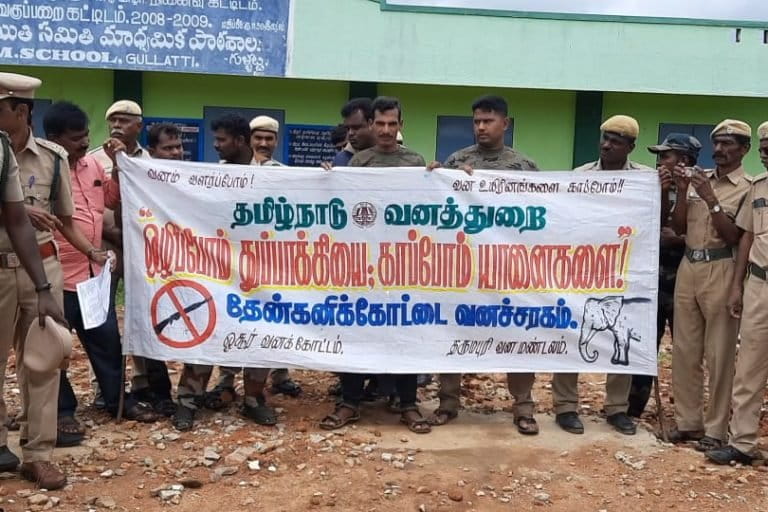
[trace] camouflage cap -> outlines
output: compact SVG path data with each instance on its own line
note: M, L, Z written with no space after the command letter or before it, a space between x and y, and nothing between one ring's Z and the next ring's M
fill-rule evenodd
M716 126L711 133L712 138L722 135L737 135L751 138L752 132L750 125L743 121L730 119L726 119Z
M659 153L671 150L676 150L697 157L702 147L701 143L697 138L687 134L681 133L670 133L661 144L647 147L651 153Z
M624 115L615 115L604 121L600 128L601 132L607 132L614 133L622 137L634 140L639 136L639 123L632 117Z

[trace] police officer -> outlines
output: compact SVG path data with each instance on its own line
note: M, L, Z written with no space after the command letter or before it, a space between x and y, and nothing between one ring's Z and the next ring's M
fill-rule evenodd
M658 307L657 316L657 353L668 324L671 331L674 327L674 290L678 266L684 254L685 238L676 234L670 226L670 212L677 197L671 172L678 166L691 167L696 165L702 144L693 136L682 133L670 133L660 145L650 146L647 150L656 155L662 194L661 236L660 241ZM633 417L641 416L649 400L654 378L648 375L633 375L630 394L628 414Z
M768 377L768 309L765 304L768 297L768 182L768 174L764 173L754 178L743 205L736 218L736 225L743 234L739 243L728 305L729 312L735 318L741 318L740 343L732 394L732 416L730 422L730 438L727 445L707 452L706 457L715 463L725 465L735 462L748 465L756 458L761 458L757 448L759 427L766 381ZM758 128L760 143L760 156L763 164L768 170L768 121Z
M484 96L475 101L472 106L476 144L457 151L449 156L444 165L446 168L461 169L470 174L474 169L493 170L513 170L538 171L536 164L524 155L504 144L504 136L509 127L508 108L507 102L503 98L496 96ZM535 373L508 373L507 377L509 392L515 398L514 421L520 433L526 435L536 435L540 431L533 414L535 406L532 395L532 389L535 379ZM460 405L461 374L441 374L440 379L439 406L428 419L432 425L443 425L457 416ZM441 166L440 162L431 162L427 169L432 170Z
M726 306L734 268L734 251L739 244L740 232L734 222L750 188L741 163L750 148L751 127L742 121L724 120L711 133L716 169L706 171L677 168L673 174L681 196L672 215L672 226L678 234L686 236L685 256L678 270L674 301L676 320L673 335L672 379L677 429L669 435L672 442L698 441L696 449L702 451L720 448L726 440L734 369L738 321L729 315ZM705 362L708 372L709 404L704 413L703 366Z
M271 117L262 115L254 118L250 121L249 126L251 130L250 144L253 151L253 157L251 165L261 166L284 167L284 165L274 158L274 152L277 146L279 129L279 122Z
M600 158L596 161L588 163L575 169L580 172L605 171L640 170L653 171L650 168L630 160L629 156L635 147L635 142L639 134L639 124L634 118L623 115L616 115L606 120L601 126ZM556 416L556 423L569 433L580 434L584 433L584 427L578 415L578 373L558 373L553 376L552 385L553 399ZM628 435L634 435L637 427L627 414L629 393L632 379L630 375L608 374L606 381L606 396L604 408L607 416L607 420L618 432Z
M57 435L57 403L60 369L39 373L28 369L22 364L26 334L33 321L49 316L66 325L62 311L63 277L51 231L32 231L22 201L58 215L72 216L73 208L66 152L57 145L33 136L30 125L34 94L42 82L36 78L10 73L0 73L0 129L8 132L10 143L4 134L0 138L0 162L2 166L2 213L5 229L0 231L0 384L4 381L7 358L12 342L16 351L17 371L22 395L21 438L26 440L22 448L23 460L20 470L23 477L49 490L64 487L67 477L50 461ZM0 471L15 470L20 460L7 449L6 410L0 395Z

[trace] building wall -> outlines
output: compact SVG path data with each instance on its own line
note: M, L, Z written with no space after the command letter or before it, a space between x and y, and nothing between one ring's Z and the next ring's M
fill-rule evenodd
M295 77L323 79L569 90L612 91L766 97L764 64L768 58L768 44L764 44L764 30L756 28L743 28L736 43L736 27L552 20L451 14L382 11L377 0L294 0L294 40L290 74Z
M649 94L608 93L604 97L604 116L616 114L626 114L637 118L641 128L641 133L637 144L638 148L631 157L638 161L651 166L654 162L654 156L646 151L646 147L657 143L660 123L704 124L715 125L727 118L741 119L753 127L753 137L757 137L756 128L768 118L768 100L755 98L688 96ZM765 171L759 160L757 141L753 139L753 146L744 163L746 171L755 174Z

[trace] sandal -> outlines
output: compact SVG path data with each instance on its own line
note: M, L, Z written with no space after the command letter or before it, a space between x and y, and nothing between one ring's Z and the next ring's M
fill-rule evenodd
M269 426L273 426L277 424L277 417L274 409L265 404L260 404L256 406L243 405L241 412L242 415L252 420L259 425Z
M348 424L356 422L360 419L360 416L358 408L343 403L339 403L336 407L333 413L326 416L319 424L319 428L326 430L334 430L339 429ZM352 415L345 417L341 417L339 413L341 409L346 409L352 411Z
M418 434L426 434L431 432L431 427L427 419L423 417L418 407L410 407L402 409L400 422L406 425L411 432ZM406 416L410 413L415 413L418 415L418 419L410 419Z
M694 446L694 450L701 452L706 452L719 449L724 446L724 442L718 439L704 435Z
M220 410L226 408L237 399L237 393L233 387L226 387L216 386L210 391L205 393L203 401L205 407L211 410Z
M441 426L446 424L450 421L454 419L458 416L458 411L445 409L437 408L427 420L428 423L432 426Z
M274 394L283 394L287 396L294 397L298 397L302 392L302 388L291 379L289 378L277 384L273 384L271 387L271 392Z
M156 413L151 405L144 402L137 402L124 410L123 417L128 420L136 421L142 423L153 423L159 420L159 415Z
M196 410L182 405L178 405L172 419L172 424L177 431L188 431L192 429L196 412Z
M534 417L530 416L520 416L522 417L515 418L514 422L517 427L519 433L523 435L537 435L539 432L539 427Z
M71 447L80 445L85 436L85 429L73 416L59 416L57 422L57 432L56 447Z

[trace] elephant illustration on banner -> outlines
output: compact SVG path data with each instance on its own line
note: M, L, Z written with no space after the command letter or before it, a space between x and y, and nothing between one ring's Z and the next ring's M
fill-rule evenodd
M641 342L641 336L634 326L629 324L627 316L627 308L631 308L635 304L644 304L651 303L650 299L640 298L633 298L627 299L622 296L609 296L602 298L588 298L585 303L579 341L579 352L583 360L589 363L593 363L597 361L599 354L594 347L590 353L589 344L598 332L609 331L613 336L613 345L614 351L611 360L611 364L629 366L629 351L631 343Z

